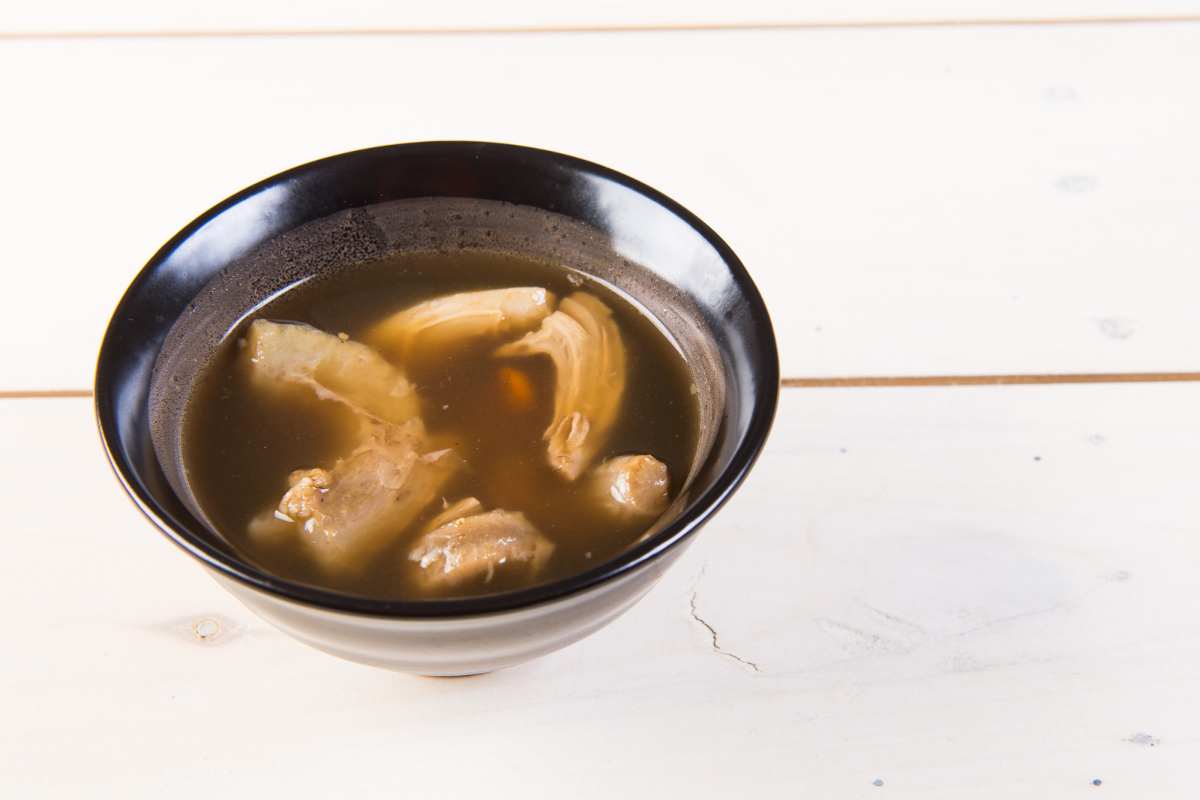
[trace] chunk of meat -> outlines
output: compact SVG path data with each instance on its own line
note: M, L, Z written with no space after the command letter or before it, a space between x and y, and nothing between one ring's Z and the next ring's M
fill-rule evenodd
M558 310L546 318L538 330L499 348L495 353L501 357L549 355L556 368L555 407L551 423L544 433L549 465L570 481L578 478L591 463L608 438L621 406L626 380L626 354L621 335L608 307L593 295L577 291L564 299Z
M457 587L481 577L490 583L497 569L513 570L521 569L531 576L540 571L553 553L554 544L544 537L521 512L494 510L489 512L473 512L444 523L420 537L409 552L409 559L417 563L420 569L420 581L426 588L434 590Z
M668 505L670 484L668 467L649 454L619 456L601 463L588 476L589 489L597 507L612 517L620 519L637 519L648 520L661 515Z
M366 339L384 352L405 362L415 356L435 356L461 344L481 339L520 335L537 327L554 309L557 299L553 293L541 287L517 287L458 293L429 300L393 314L375 325Z
M303 324L255 320L248 329L243 357L248 358L256 385L267 387L283 382L309 386L320 397L341 402L357 412L380 421L396 424L403 423L419 415L419 399L414 388L402 372L364 344L344 339Z
M284 495L276 511L277 518L284 517L285 521L310 518L319 511L320 499L333 483L332 474L327 470L316 468L308 470L296 470L289 474L288 481L290 488Z
M295 470L289 477L289 488L270 515L262 514L251 523L251 535L275 539L283 534L280 525L289 526L292 534L300 537L316 560L327 569L340 572L358 569L401 534L438 495L442 487L463 463L451 449L421 452L426 439L419 419L400 426L377 424L370 427L365 441L346 458L341 459L330 469Z

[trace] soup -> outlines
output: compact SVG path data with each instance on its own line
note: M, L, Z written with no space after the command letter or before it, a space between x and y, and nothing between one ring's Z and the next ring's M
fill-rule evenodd
M624 297L583 273L525 256L473 250L399 253L316 282L299 282L278 295L230 333L201 377L187 407L182 449L187 482L201 508L228 541L273 574L346 592L385 599L430 599L510 591L582 572L620 553L650 530L681 489L697 447L696 391L680 351L655 322Z

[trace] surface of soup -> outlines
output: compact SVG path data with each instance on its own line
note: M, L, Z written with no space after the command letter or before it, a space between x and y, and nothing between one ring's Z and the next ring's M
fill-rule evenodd
M358 267L321 282L301 283L280 294L233 331L205 371L187 407L183 452L188 484L211 523L234 545L272 574L355 594L390 599L422 599L485 594L516 589L582 572L612 557L642 537L678 492L691 467L698 435L695 393L684 359L660 328L623 296L565 267L498 252L466 250L452 253L409 253Z

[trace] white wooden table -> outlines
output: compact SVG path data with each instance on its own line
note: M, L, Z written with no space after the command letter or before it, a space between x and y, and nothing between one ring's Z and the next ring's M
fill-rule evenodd
M253 791L311 797L1194 797L1200 794L1200 495L1197 491L1200 301L1200 1L984 0L682 2L443 4L212 2L185 9L145 0L61 1L0 7L4 278L0 383L0 478L7 546L1 559L0 797L247 797ZM788 378L774 435L747 485L643 604L595 637L525 667L467 680L421 680L340 662L295 644L248 614L135 514L103 463L86 394L102 327L127 282L164 239L212 203L259 178L314 157L378 143L441 138L506 140L574 153L634 174L687 204L726 237L750 267L773 312ZM1040 375L1037 385L951 386L937 376Z

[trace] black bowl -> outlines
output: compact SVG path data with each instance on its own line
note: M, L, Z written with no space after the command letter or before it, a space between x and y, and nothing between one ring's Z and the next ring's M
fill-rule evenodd
M290 601L339 612L409 618L450 617L521 608L577 593L635 570L674 548L706 522L740 484L763 447L775 413L779 380L778 356L772 326L763 300L737 256L706 224L668 197L620 173L573 157L519 146L468 142L429 142L386 146L339 155L291 169L252 186L207 211L168 242L138 274L113 314L100 351L95 382L96 409L103 442L118 478L141 511L174 542L223 577ZM676 293L671 303L707 338L723 391L707 453L691 481L687 502L668 525L617 557L582 574L520 591L482 597L429 601L390 601L345 594L283 579L258 569L203 523L172 486L153 445L151 399L155 365L173 327L203 295L206 285L280 235L336 213L399 200L428 197L476 198L517 204L560 214L591 226L620 253L629 269L647 275Z

